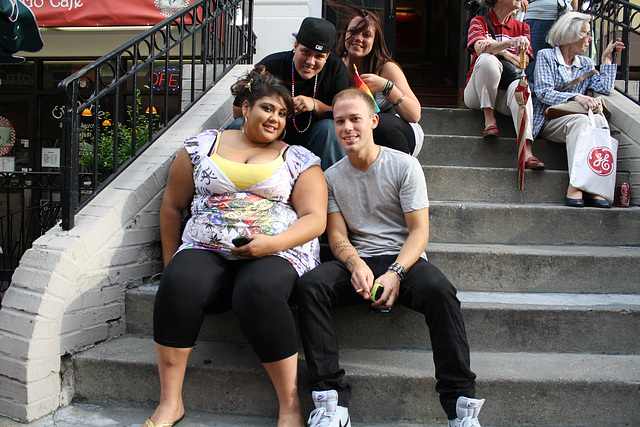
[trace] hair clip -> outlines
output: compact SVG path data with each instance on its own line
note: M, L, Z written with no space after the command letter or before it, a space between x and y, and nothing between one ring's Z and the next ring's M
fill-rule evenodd
M246 87L249 92L251 92L251 86L254 80L253 78L247 83Z

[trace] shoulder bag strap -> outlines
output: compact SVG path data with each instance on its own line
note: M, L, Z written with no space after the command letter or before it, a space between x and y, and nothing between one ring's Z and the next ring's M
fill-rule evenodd
M590 77L597 73L598 72L594 69L580 76L573 80L563 87L560 91L565 91L573 86Z
M497 40L495 32L493 26L489 17L488 14L487 15L483 15L483 17L493 38L495 40Z

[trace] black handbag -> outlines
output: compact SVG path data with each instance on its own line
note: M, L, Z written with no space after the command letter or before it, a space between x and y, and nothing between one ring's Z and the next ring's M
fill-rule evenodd
M524 70L516 66L500 54L494 55L499 59L503 66L503 69L499 86L500 89L507 89L510 84L515 80L519 80L525 76ZM485 20L491 34L494 39L497 39L493 26L490 19L487 15L482 16Z

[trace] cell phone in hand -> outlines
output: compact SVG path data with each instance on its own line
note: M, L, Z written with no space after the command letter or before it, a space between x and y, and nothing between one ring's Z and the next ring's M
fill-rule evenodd
M384 287L382 284L378 283L374 283L369 299L374 302L377 302L381 297L384 291Z
M252 240L247 237L247 236L242 235L232 239L232 242L235 247L239 247L243 246L247 244Z

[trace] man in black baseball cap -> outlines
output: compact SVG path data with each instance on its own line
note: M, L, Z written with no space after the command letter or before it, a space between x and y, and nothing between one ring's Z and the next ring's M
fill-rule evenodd
M303 21L298 32L293 34L297 42L305 46L318 52L325 53L331 52L335 44L336 28L328 21L324 19L312 17L306 17Z
M332 51L336 40L336 27L328 21L314 17L308 17L303 20L297 33L292 33L296 39L293 50L275 53L267 56L258 63L265 66L266 70L281 79L286 87L290 89L294 100L294 116L287 120L286 132L282 138L287 144L304 146L321 158L323 171L347 154L336 139L331 110L332 98L342 90L349 87L349 77L343 61ZM234 103L234 117L241 117L241 102L237 99ZM240 118L230 125L228 129L239 129L242 122Z

